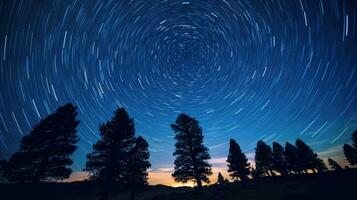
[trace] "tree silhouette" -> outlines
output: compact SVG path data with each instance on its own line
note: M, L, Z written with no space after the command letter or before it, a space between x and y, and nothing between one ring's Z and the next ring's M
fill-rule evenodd
M344 144L343 149L344 153L346 158L350 164L351 165L353 165L357 164L357 130L353 132L352 137L352 146L348 144Z
M328 162L332 169L338 171L344 170L343 169L336 161L331 158L328 158Z
M219 171L217 179L217 184L225 184L226 181L225 180L221 173Z
M179 114L174 124L171 124L171 128L173 129L176 134L175 137L176 141L175 148L175 152L172 154L177 157L174 162L175 166L175 170L172 175L177 182L186 182L192 180L197 183L198 188L202 188L202 182L210 183L208 176L212 175L211 169L211 165L207 162L210 157L208 152L208 148L203 145L203 138L202 129L199 125L199 122L195 119L185 114Z
M149 161L150 154L149 153L148 146L149 146L145 139L141 138L143 137L138 137L135 141L135 145L130 152L129 160L128 165L128 174L126 174L126 179L128 182L128 186L131 191L131 199L134 200L135 198L135 193L140 191L144 189L148 184L147 179L148 181L148 175L147 170L151 165Z
M323 161L320 158L319 159L317 154L313 152L313 150L301 140L300 139L296 140L295 144L297 148L298 168L305 172L309 169L313 170L314 172L319 171L323 171L327 169L326 166Z
M282 176L287 174L288 170L287 168L287 164L286 162L284 149L279 143L273 142L272 162L272 169L280 173Z
M93 145L93 152L87 155L87 160L85 170L91 173L90 179L100 182L101 188L101 193L102 199L108 199L114 191L114 186L117 184L125 185L129 168L128 165L128 158L130 157L131 151L134 145L135 139L134 137L135 131L133 120L128 114L124 108L120 108L115 111L114 116L110 121L100 125L100 139L97 143Z
M354 165L357 164L357 150L350 145L348 144L344 144L343 148L344 154L347 160L350 164L350 165Z
M75 151L78 140L76 128L79 122L76 118L77 113L76 108L73 104L69 103L60 107L52 114L48 116L35 126L29 135L24 136L21 142L20 150L11 156L10 160L5 164L5 174L10 182L31 182L36 183L40 181L51 181L68 178L72 171L68 166L74 162L70 159L70 155Z
M297 148L293 145L291 143L287 142L285 146L285 156L287 167L288 171L289 169L290 174L291 172L300 173L301 170L299 169L298 164L298 153Z
M229 154L227 159L228 167L228 171L233 180L239 180L243 181L247 179L250 172L249 173L249 169L250 163L249 165L248 160L245 155L241 150L240 146L238 145L234 139L231 139L230 141Z
M257 145L255 151L255 158L256 168L258 168L262 170L263 174L266 174L270 176L274 175L271 169L272 169L272 151L270 147L271 146L269 146L261 140L260 139L257 143Z

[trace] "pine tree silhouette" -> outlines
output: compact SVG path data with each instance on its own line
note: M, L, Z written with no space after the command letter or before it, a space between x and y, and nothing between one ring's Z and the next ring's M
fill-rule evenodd
M241 150L240 146L238 145L234 139L231 139L230 141L229 154L227 159L228 167L228 171L233 180L239 180L243 181L247 179L250 172L249 173L249 169L250 163L249 165L248 160L245 155Z
M101 187L101 193L102 199L108 199L113 194L115 185L119 185L124 186L127 181L127 176L129 168L128 165L128 158L130 157L131 151L135 143L135 139L134 137L135 131L133 119L129 117L128 113L122 108L120 108L115 111L114 116L111 120L104 124L100 124L100 139L97 143L93 145L93 152L87 155L87 160L85 170L91 173L90 179L98 181Z
M274 170L280 173L282 176L287 174L288 172L284 149L279 143L273 142L273 146L272 161L272 166L273 170Z
M176 141L175 148L175 152L172 154L177 157L174 162L175 166L175 170L172 175L177 182L186 182L192 180L197 183L198 188L202 188L202 182L210 183L208 176L212 175L211 169L211 165L207 162L210 157L208 152L208 148L203 145L203 138L202 129L199 125L199 122L195 119L185 114L179 114L174 124L171 124L171 128L173 129L176 134L175 137Z
M72 161L70 155L75 151L78 140L76 127L80 123L76 119L76 108L73 104L69 103L58 108L55 113L49 115L33 128L30 134L23 137L21 144L20 150L11 156L10 160L5 164L5 173L9 182L31 182L36 183L40 181L51 181L68 178L72 171L68 166L72 164Z
M332 169L338 171L344 170L343 169L336 161L331 158L328 158L328 162Z
M285 146L285 157L288 171L291 173L292 172L297 173L301 173L301 170L299 168L298 153L297 148L293 145L291 143L287 142Z
M356 165L357 163L357 150L350 145L348 144L344 144L343 148L344 154L347 160L350 164L351 165Z
M350 164L351 165L356 165L357 163L357 130L353 132L352 137L352 146L348 144L344 144L343 149L344 153L346 158Z
M142 191L148 184L147 179L148 181L148 174L147 170L151 165L149 161L150 154L149 153L148 146L149 146L145 139L141 138L143 137L138 137L135 141L135 145L130 152L128 167L128 174L125 175L126 179L128 182L128 186L131 191L131 200L135 200L135 193L138 192Z
M225 184L226 181L220 172L218 174L217 180L217 184Z
M268 176L273 176L274 174L272 170L272 151L270 147L271 146L269 146L261 140L260 139L257 143L257 145L255 151L255 158L256 168L258 168L262 170L263 174L270 175Z
M317 154L313 152L313 150L306 144L301 140L299 139L297 140L296 140L295 144L297 148L298 168L305 172L309 169L313 170L315 172L319 171L323 171L327 169L326 166L323 161L320 158L319 159Z

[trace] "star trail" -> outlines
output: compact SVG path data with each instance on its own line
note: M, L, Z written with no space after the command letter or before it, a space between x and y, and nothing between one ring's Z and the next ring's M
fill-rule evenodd
M285 142L301 138L318 152L327 152L350 141L351 134L357 127L357 5L355 1L328 0L313 1L303 0L294 1L272 0L251 1L227 0L185 1L177 0L43 1L14 1L0 1L0 158L5 159L18 150L20 141L39 120L67 102L72 102L78 106L78 117L81 122L78 131L80 139L72 168L76 171L82 171L86 157L99 137L98 125L110 119L116 107L124 107L135 120L136 132L148 140L150 147L152 171L172 167L174 145L173 132L169 126L180 112L184 112L198 119L203 128L206 143L212 157L218 159L227 156L229 139L234 138L246 153L253 152L257 140Z

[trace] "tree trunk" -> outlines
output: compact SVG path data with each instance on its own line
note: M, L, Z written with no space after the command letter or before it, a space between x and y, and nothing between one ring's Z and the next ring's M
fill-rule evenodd
M275 173L273 172L274 171L269 169L269 173L270 171L271 176L275 176Z
M45 167L45 166L47 163L47 159L42 159L44 160L41 160L38 168L37 171L34 176L32 180L33 183L39 183L44 173Z
M198 190L199 189L203 188L202 187L202 183L201 179L197 178L196 178Z

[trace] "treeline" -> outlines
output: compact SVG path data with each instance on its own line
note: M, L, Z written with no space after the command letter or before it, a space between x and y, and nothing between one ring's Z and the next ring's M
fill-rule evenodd
M290 174L298 174L311 172L315 173L327 170L326 166L322 159L318 158L317 154L313 152L313 150L301 140L296 140L295 145L287 142L285 147L276 142L273 142L272 148L261 140L257 142L257 145L255 149L255 167L250 166L246 157L234 139L231 139L229 153L227 160L228 166L228 171L233 180L239 180L244 181L250 176L253 178L258 178L264 176L274 176L279 175L284 176Z
M280 144L276 142L272 142L272 148L261 140L257 142L255 150L255 167L251 166L248 160L235 140L231 138L230 143L229 154L227 159L229 176L235 181L239 180L243 181L249 178L258 178L264 176L277 176L275 175L285 176L290 174L317 173L327 170L325 163L318 156L306 143L299 139L296 140L295 145L287 142L284 147ZM343 148L344 153L351 166L357 164L357 130L352 135L352 146L346 143ZM328 158L327 161L331 168L331 169L339 171L344 169L332 158ZM217 183L220 184L228 182L219 172L217 180Z
M255 167L251 166L247 158L236 141L232 138L229 143L229 154L226 160L229 174L234 181L244 181L250 178L258 178L264 176L285 176L290 174L317 173L327 170L326 165L310 147L300 139L296 140L295 145L288 142L284 146L274 141L271 147L262 141L258 141L255 150ZM208 148L203 145L203 138L202 129L196 119L184 114L180 114L177 118L175 123L171 125L176 134L175 138L176 140L174 156L176 157L174 164L175 164L174 172L172 175L176 181L180 182L195 181L199 189L202 187L202 182L209 183L209 177L212 173L211 166L208 162L210 156L208 152ZM357 131L354 131L352 138L353 142L352 146L345 144L343 149L347 158L351 165L357 164ZM342 170L341 166L331 158L328 158L328 162L332 169L337 170ZM217 180L218 183L224 183L228 182L219 172Z
M30 133L22 138L19 151L13 154L10 159L0 161L0 181L8 183L34 183L56 181L68 178L72 172L70 166L73 162L71 156L76 149L78 140L77 129L79 122L77 118L77 107L69 103L62 106L35 125ZM93 146L93 151L87 155L87 160L84 171L89 172L89 180L96 182L100 188L102 199L107 199L116 192L121 190L130 191L133 200L136 193L143 190L148 184L148 170L150 166L148 144L144 138L135 136L135 128L134 121L122 107L114 111L114 116L108 121L99 125L100 139ZM232 179L243 181L249 178L257 178L263 176L270 176L306 173L310 171L316 173L327 169L324 163L310 147L300 140L296 140L295 145L288 143L284 147L275 141L271 147L262 141L258 141L255 151L255 167L250 166L248 160L237 142L231 138L229 148L229 154L227 158L228 171ZM209 176L213 174L209 162L210 157L208 148L204 145L202 129L196 119L185 114L179 114L171 127L175 133L174 170L172 175L176 182L194 181L200 189L204 183L209 183ZM352 138L353 142L352 146L345 143L343 148L346 156L351 165L357 164L357 131L355 131ZM338 163L329 158L328 161L334 170L342 170ZM219 172L218 183L228 182Z

